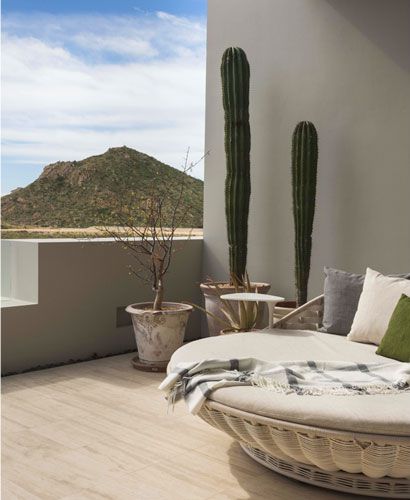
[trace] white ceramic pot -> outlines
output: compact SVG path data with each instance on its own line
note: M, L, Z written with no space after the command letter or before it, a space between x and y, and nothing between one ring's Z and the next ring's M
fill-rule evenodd
M149 310L153 303L139 303L130 305L125 309L131 315L133 324L139 359L143 362L150 363L163 363L169 361L172 355L183 343L187 321L192 310L192 306L179 303L167 302L163 302L163 310L159 311Z
M221 293L226 294L235 293L236 291L234 287L229 285L225 282L216 282L214 283L202 283L200 287L205 299L205 309L226 322L226 318L221 309L221 300L218 295ZM220 334L223 324L221 323L213 317L207 314L207 321L209 336L216 336ZM271 285L267 283L251 283L253 293L257 288L258 293L268 293ZM263 327L264 308L265 304L261 304L258 313L255 328L259 329ZM238 307L238 303L233 301L230 302L233 307ZM215 284L221 287L219 291L215 286Z

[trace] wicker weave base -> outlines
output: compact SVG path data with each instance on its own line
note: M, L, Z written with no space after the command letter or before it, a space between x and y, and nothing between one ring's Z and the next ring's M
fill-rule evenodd
M307 426L284 421L280 421L244 412L209 400L202 408L198 416L211 425L223 431L238 441L261 450L270 456L274 456L285 461L293 460L299 463L317 467L323 471L330 472L342 471L347 473L362 474L370 478L388 477L408 480L410 476L410 437L385 436L374 434L360 434L347 431L338 431Z
M240 444L244 451L253 459L272 470L285 476L313 485L329 489L373 497L410 499L410 480L404 479L383 478L377 479L370 478L362 474L354 474L337 471L328 472L311 465L303 464L290 460L283 460L270 455L258 449L247 445L241 442Z

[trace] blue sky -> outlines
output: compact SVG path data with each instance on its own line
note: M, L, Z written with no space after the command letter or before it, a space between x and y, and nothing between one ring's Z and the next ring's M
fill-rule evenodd
M3 13L13 12L17 11L22 12L39 12L37 11L59 14L97 12L103 14L131 14L135 12L141 12L163 11L182 16L206 16L206 0L70 0L2 0L2 9Z
M176 167L181 165L186 148L191 147L192 161L203 155L205 87L206 0L157 1L153 0L70 0L3 0L2 39L3 43L2 78L3 129L2 134L2 194L32 182L46 164L60 160L74 160L101 153L113 146L126 145L152 155ZM202 167L198 166L195 175L202 177Z

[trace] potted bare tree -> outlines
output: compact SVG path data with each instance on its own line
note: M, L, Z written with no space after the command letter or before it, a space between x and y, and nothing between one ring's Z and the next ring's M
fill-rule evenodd
M148 193L140 197L136 196L131 202L125 203L121 200L115 210L118 226L104 228L107 234L123 245L134 260L134 264L129 266L129 272L137 278L150 285L154 294L153 301L130 304L125 310L131 315L138 352L138 356L133 360L134 368L152 371L164 371L172 353L182 345L189 316L193 307L188 304L164 301L165 277L170 267L175 250L175 235L177 228L184 227L187 217L192 215L189 192L192 179L189 173L197 163L188 163L188 153L187 153L183 170L176 180L164 180L159 177L152 184ZM174 182L174 186L169 185Z

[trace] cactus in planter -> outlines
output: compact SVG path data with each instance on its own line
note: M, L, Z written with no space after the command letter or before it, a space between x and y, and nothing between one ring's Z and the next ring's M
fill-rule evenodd
M225 50L222 58L221 71L223 98L223 104L225 115L225 145L227 173L225 187L225 204L229 250L229 257L230 275L235 276L238 281L242 283L246 272L248 225L249 205L251 188L250 183L250 136L249 113L249 84L250 72L249 65L245 52L240 48L232 47Z
M295 233L295 270L297 307L307 302L307 296L312 243L312 235L315 207L318 153L318 143L317 132L312 122L304 121L297 124L293 134L292 145L292 180L293 210Z

